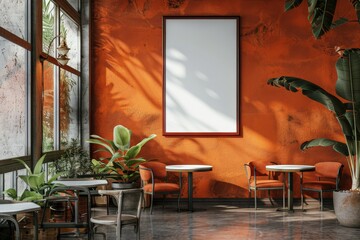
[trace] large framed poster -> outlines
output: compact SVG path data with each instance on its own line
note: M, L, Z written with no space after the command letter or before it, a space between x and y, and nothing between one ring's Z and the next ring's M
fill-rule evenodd
M232 16L222 17L206 17L200 16L192 17L164 16L163 21L163 122L163 135L196 136L239 135L239 34L239 17Z

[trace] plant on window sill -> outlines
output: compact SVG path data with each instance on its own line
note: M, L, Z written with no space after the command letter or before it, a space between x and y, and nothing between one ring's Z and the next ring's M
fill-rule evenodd
M24 190L24 191L20 196L14 188L7 189L5 192L8 196L15 200L22 201L31 201L41 203L43 199L47 196L50 190L57 185L51 183L64 173L60 172L54 175L46 182L46 175L42 165L47 154L44 154L37 162L33 170L21 159L15 159L19 162L24 166L27 171L27 175L18 175L26 184L28 188Z

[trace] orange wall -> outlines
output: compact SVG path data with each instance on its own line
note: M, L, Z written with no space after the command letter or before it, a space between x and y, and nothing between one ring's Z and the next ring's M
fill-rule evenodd
M179 8L169 8L165 0L135 0L131 1L106 0L93 2L92 30L93 68L91 91L91 133L111 138L113 127L119 123L133 130L133 144L154 132L159 136L146 145L141 155L148 159L156 158L169 164L210 164L214 167L212 172L194 174L194 196L200 198L242 198L248 196L243 164L252 160L269 160L284 163L313 164L318 161L341 161L345 166L344 188L350 188L348 167L345 158L329 149L311 149L306 152L300 152L299 147L302 142L317 137L327 137L342 140L341 131L331 113L320 105L300 95L266 85L267 79L283 75L297 76L315 82L334 94L336 75L334 65L337 58L333 48L339 45L347 48L358 47L360 25L353 23L333 30L319 40L315 40L311 33L307 17L307 5L305 5L284 14L284 1L252 0L192 0L168 1L182 3ZM237 15L241 17L240 60L240 106L242 136L233 138L221 137L198 138L194 137L162 137L162 15ZM348 1L339 1L337 15L354 18L352 7ZM295 186L300 181L296 175ZM294 196L299 197L298 189Z

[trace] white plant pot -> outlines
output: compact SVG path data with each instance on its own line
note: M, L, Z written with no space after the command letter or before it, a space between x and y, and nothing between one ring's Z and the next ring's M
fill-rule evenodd
M360 228L360 192L356 191L334 191L333 194L333 198L335 214L340 224L341 225L347 227Z

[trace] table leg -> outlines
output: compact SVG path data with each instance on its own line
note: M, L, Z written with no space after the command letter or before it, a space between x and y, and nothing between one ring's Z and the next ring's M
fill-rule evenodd
M288 172L288 209L289 211L293 211L293 172Z
M189 211L193 211L193 196L192 198L193 192L193 174L192 172L188 172L188 209Z

